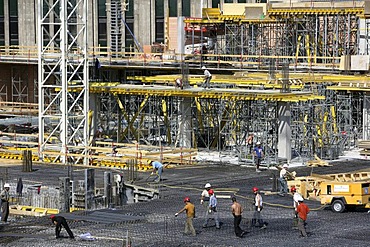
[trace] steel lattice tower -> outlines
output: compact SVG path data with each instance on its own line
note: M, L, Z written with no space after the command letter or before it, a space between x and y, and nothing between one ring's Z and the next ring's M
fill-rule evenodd
M39 85L38 89L39 99L39 156L44 159L49 149L60 150L60 155L53 159L58 159L65 164L69 161L77 162L84 157L84 164L88 163L89 132L91 121L88 120L89 112L89 82L87 44L87 0L38 0L38 77ZM84 154L85 156L71 156L72 148L74 153Z

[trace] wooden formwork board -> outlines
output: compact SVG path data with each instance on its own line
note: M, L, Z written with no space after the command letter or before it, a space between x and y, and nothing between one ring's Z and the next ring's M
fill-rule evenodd
M146 148L146 146L142 145L139 150L137 146L130 145L132 147L121 147L116 149L117 153L112 154L112 147L91 147L93 153L89 154L68 153L68 157L72 157L76 160L80 160L87 158L91 161L90 165L102 166L107 167L124 168L128 167L128 163L132 160L136 160L137 165L139 170L147 170L152 167L147 162L157 160L167 164L184 165L192 165L196 163L197 149L187 148L175 148L171 149L170 147L157 148L149 147L153 150L145 150L141 148ZM38 151L37 149L19 148L11 147L13 148L0 148L0 158L22 160L23 156L22 153L25 149L33 151L32 160L36 162L40 162ZM47 150L42 152L43 156L43 162L50 163L54 162L59 163L60 152L58 151ZM81 149L83 147L76 147L77 149ZM162 149L159 152L158 149Z

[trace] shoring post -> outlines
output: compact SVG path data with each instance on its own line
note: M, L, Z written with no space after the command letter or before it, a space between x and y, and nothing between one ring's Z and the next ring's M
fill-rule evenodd
M39 160L40 162L42 155L41 157L40 149L41 151L40 144L39 142L38 147L38 152ZM43 162L43 159L42 160Z
M242 70L243 68L243 54L241 54L240 60L240 64Z
M138 143L136 145L136 150L135 155L136 153L136 159L138 159L138 154L139 150Z
M218 70L220 67L220 55L218 55Z
M160 161L162 164L163 160L163 147L161 144L160 149Z
M180 155L180 163L182 166L183 162L183 150L182 152L183 148L184 147L180 147L180 152L181 150Z
M66 146L65 151L66 149L65 156L65 163L68 164L68 154L67 156L68 150L68 146Z

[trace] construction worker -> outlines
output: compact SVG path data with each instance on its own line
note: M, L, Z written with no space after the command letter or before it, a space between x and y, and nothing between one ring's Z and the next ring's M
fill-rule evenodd
M210 183L206 183L204 187L204 189L201 194L200 204L203 205L204 215L205 219L209 218L208 217L208 215L209 201L210 197L208 192L211 188L211 184Z
M183 89L183 83L181 78L176 78L175 81L175 87L182 89Z
M52 222L55 226L55 230L56 238L61 238L61 236L60 234L62 226L64 227L68 234L71 239L74 239L74 236L68 225L66 220L64 217L60 216L51 215L50 218Z
M208 210L208 218L207 216L203 225L203 228L206 228L208 225L210 219L214 219L216 224L216 229L220 229L220 225L218 217L217 206L217 199L212 189L211 189L208 191L210 198Z
M156 177L155 182L160 182L161 180L161 178L163 170L163 164L157 161L149 161L149 164L153 166L153 169L151 175L153 175L157 174L157 179Z
M212 76L210 72L209 72L205 66L202 66L202 70L204 70L204 82L203 87L208 88L209 90L210 86L210 82L212 78Z
M237 202L236 197L232 197L232 201L233 203L231 207L231 211L234 217L234 229L236 236L242 238L243 236L246 232L244 231L240 228L240 224L242 219L242 214L243 210L241 205Z
M254 203L255 207L255 212L252 221L252 226L259 227L262 229L264 229L267 227L267 223L263 221L263 220L261 216L261 212L263 208L263 200L262 196L259 192L259 188L255 187L253 189L254 196L255 195ZM258 222L258 226L257 224Z
M4 185L4 189L2 191L0 195L1 199L1 221L6 222L8 222L7 221L9 214L9 203L10 195L9 193L10 187L9 183L5 183Z
M303 200L302 196L298 193L295 186L292 186L291 188L291 192L293 195L293 201L294 211L293 228L296 229L298 225L298 220L297 207L299 203L299 199L300 200L304 201Z
M190 198L189 197L185 197L184 199L185 207L175 214L175 218L176 217L181 213L185 211L186 211L187 219L186 218L185 229L185 234L189 234L189 230L194 237L196 234L193 224L193 220L195 216L195 205L190 202Z
M256 144L256 146L253 151L254 159L256 166L256 172L261 172L261 170L259 168L262 160L264 156L264 153L262 145L261 147L261 142L258 141Z
M288 173L287 175L288 165L286 164L285 163L280 171L280 175L278 181L279 179L280 189L280 195L283 196L288 193L287 179Z
M298 221L298 228L300 232L300 236L303 237L307 237L306 226L307 215L310 211L308 206L304 203L303 198L301 198L300 200L299 198L299 203L297 207Z
M250 155L252 155L253 149L254 133L250 133L247 139L246 140L247 145L249 152Z

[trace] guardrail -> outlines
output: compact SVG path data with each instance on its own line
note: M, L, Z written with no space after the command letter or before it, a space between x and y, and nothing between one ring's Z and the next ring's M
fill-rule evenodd
M204 65L213 68L226 68L239 69L269 67L272 60L275 60L274 67L278 67L284 65L288 62L290 67L297 68L304 67L312 69L316 68L327 69L331 69L335 70L339 68L340 62L340 57L332 56L288 56L266 55L250 55L240 54L236 55L218 54L185 54L170 52L156 53L134 52L128 52L124 51L118 52L112 52L110 47L92 47L88 49L88 57L92 64L96 63L96 57L102 66L114 65L129 66L146 66L167 67L172 65L179 69L179 63L184 63L192 65ZM13 62L15 61L28 63L32 60L36 65L38 58L38 51L36 46L0 46L0 62ZM61 55L61 51L56 49L54 50L48 49L44 51L44 57L51 61L60 59ZM83 52L77 49L71 51L68 55L69 61L79 61L83 56Z

